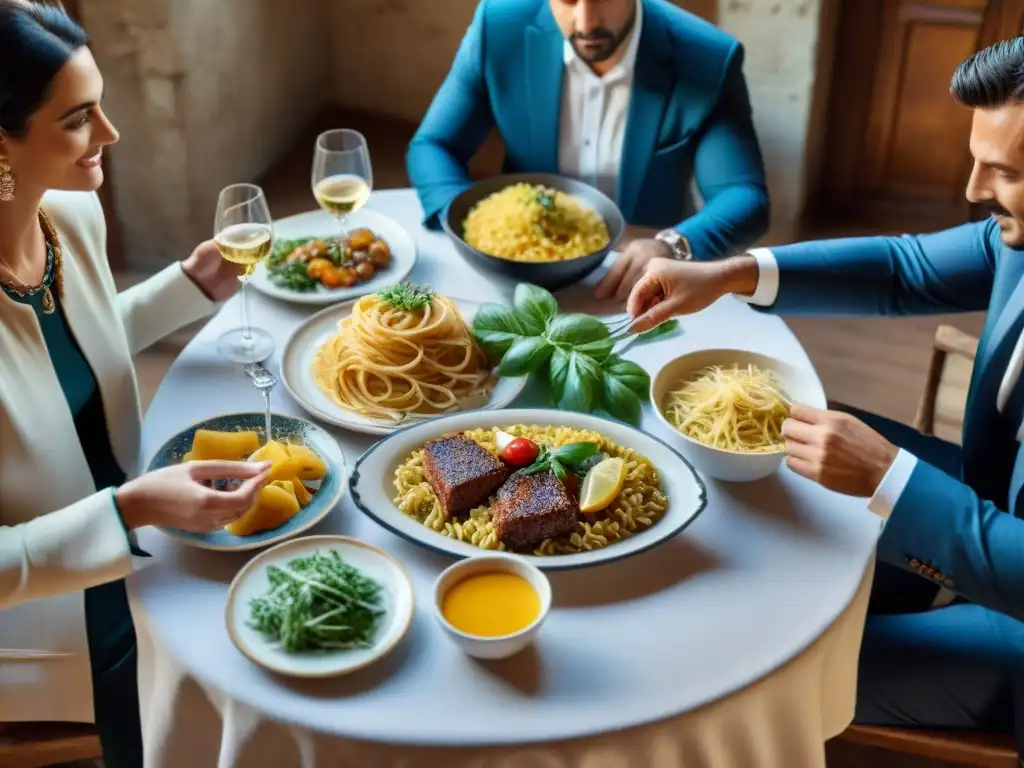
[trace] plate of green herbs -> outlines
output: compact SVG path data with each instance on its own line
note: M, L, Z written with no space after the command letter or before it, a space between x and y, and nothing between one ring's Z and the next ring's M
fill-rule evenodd
M352 286L327 287L321 281L310 276L307 269L309 261L289 261L289 254L312 243L324 243L327 247L316 251L315 256L326 259L337 268L355 266L351 252L338 245L343 242L341 227L334 217L322 211L309 212L279 220L274 225L274 243L269 257L253 271L249 284L266 295L288 302L310 305L326 305L373 293L381 288L407 279L417 261L417 248L411 235L394 220L376 211L364 208L349 215L345 220L344 231L350 234L358 230L368 230L388 248L387 266L374 266L372 276L367 279L361 278Z
M298 677L330 677L349 673L379 660L397 645L408 629L413 614L414 598L411 583L401 566L390 555L370 545L349 537L325 535L290 540L264 551L240 570L229 588L226 612L227 631L236 648L251 661L277 673Z
M396 414L394 420L375 419L343 408L319 388L310 372L317 350L336 333L339 322L350 315L358 298L320 310L299 325L285 343L281 358L281 380L288 392L301 407L318 420L351 430L369 434L385 435L416 422L436 417L437 415ZM460 403L459 411L502 408L510 404L522 391L526 384L526 377L504 376L497 379L487 395ZM406 283L399 283L379 289L376 294L398 308L412 310L431 300L435 292L428 286L417 286ZM464 299L449 297L466 323L471 325L481 304Z

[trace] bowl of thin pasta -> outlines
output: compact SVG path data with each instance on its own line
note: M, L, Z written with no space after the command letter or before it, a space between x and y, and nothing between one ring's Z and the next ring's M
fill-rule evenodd
M485 273L542 286L554 290L576 283L598 268L618 240L624 228L624 219L616 204L599 190L581 181L553 174L531 173L498 176L478 182L455 197L440 217L442 226L463 258L472 266Z
M736 349L707 349L688 353L669 362L651 379L651 401L658 417L672 434L676 446L699 472L716 479L731 482L747 482L761 479L777 472L783 462L785 439L780 431L793 402L820 408L827 408L827 399L819 378L811 367L800 367L767 355Z

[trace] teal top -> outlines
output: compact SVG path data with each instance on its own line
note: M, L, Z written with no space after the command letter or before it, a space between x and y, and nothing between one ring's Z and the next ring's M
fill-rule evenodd
M55 310L49 315L43 309L44 289L37 289L20 297L5 287L4 292L13 300L33 308L41 328L50 359L74 419L77 435L83 449L97 490L108 488L112 490L126 481L126 475L115 458L110 442L101 394L94 374L67 322L57 294L53 251L49 250L48 262L42 286L51 286ZM94 681L113 668L131 652L135 644L135 634L123 580L85 590L87 635ZM132 546L133 554L145 555Z

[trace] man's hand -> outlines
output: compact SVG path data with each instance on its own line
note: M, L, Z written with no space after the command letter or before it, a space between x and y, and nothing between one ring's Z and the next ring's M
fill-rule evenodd
M209 240L200 244L181 265L186 274L208 298L214 301L222 301L233 295L239 286L238 278L245 270L245 266L234 264L222 258L213 240Z
M692 314L705 308L727 293L741 293L752 294L756 287L759 267L753 257L746 256L711 262L683 261L659 258L650 262L645 272L628 297L627 311L635 320L630 329L630 333L642 333L677 315Z
M782 433L786 440L787 465L795 472L818 483L827 489L850 496L869 498L873 495L898 454L898 448L857 418L842 412L821 410L803 405L795 404L791 407L790 416L783 424Z
M643 274L647 266L656 258L668 258L672 256L672 249L667 243L651 238L633 239L625 248L621 255L595 289L595 297L602 300L613 298L620 303L626 301L631 291Z

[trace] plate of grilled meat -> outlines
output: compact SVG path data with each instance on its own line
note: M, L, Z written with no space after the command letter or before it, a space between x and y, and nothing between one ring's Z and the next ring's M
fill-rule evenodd
M548 409L513 408L452 414L399 429L367 450L358 460L349 482L352 498L361 511L397 535L435 551L463 558L496 550L527 559L544 570L564 570L605 563L642 552L676 535L697 517L706 505L706 488L692 466L670 445L625 423L592 415Z

